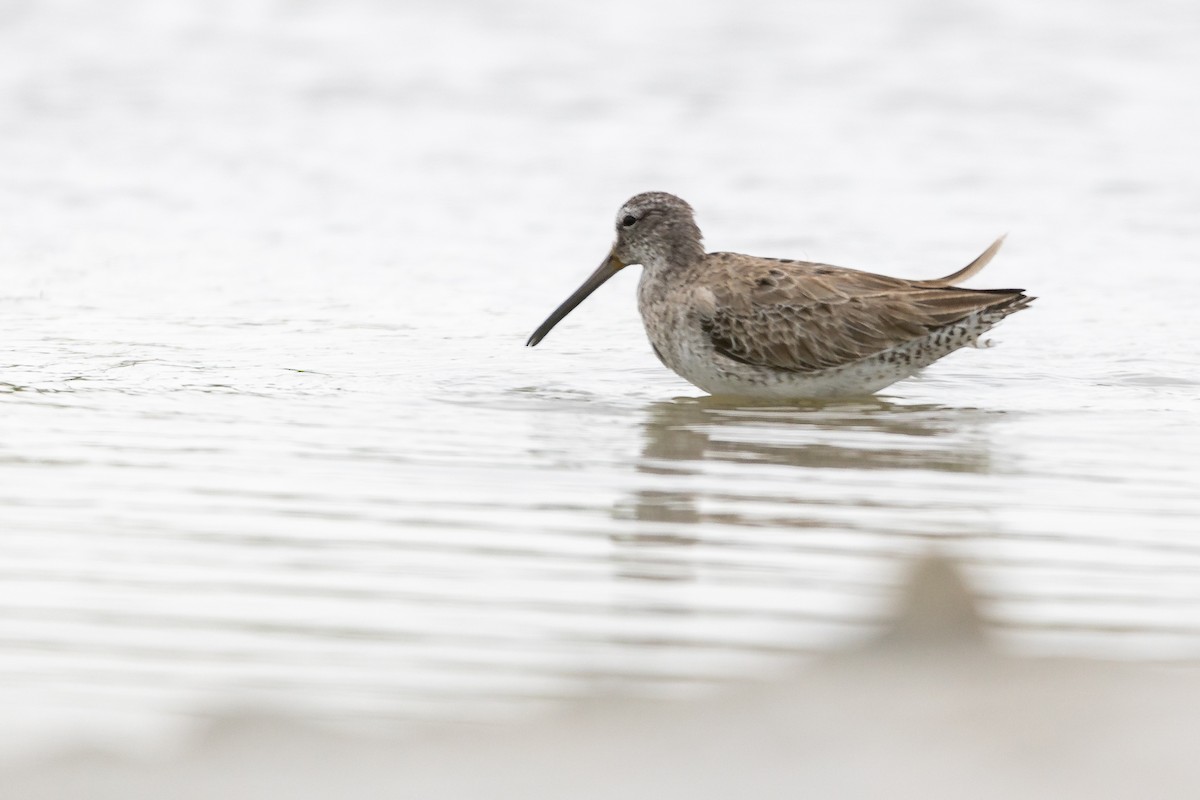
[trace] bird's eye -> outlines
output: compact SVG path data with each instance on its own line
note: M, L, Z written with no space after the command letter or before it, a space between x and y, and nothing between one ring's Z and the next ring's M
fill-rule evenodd
M626 215L622 220L621 224L625 227L629 227L633 225L637 222L637 218L632 215Z

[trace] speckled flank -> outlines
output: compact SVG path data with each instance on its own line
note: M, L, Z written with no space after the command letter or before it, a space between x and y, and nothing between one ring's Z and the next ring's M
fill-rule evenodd
M907 280L822 264L720 252L705 254L690 205L667 193L644 193L629 200L617 214L617 240L601 268L535 332L528 343L535 344L593 289L626 264L641 264L644 268L638 291L639 309L654 352L668 368L711 394L770 399L792 399L870 394L913 374L956 349L976 343L982 333L1034 300L1019 290L971 290L951 285L980 271L999 250L1000 239L965 268L938 280Z
M870 394L916 373L954 350L977 344L979 337L1016 307L1001 312L972 315L961 322L940 328L926 335L864 359L839 366L811 372L797 372L740 364L728 365L718 356L712 356L706 363L695 358L686 368L675 371L710 394L775 399L819 398Z

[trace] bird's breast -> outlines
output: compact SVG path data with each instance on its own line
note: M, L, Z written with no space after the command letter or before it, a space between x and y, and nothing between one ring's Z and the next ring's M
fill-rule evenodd
M639 309L647 335L656 354L666 366L686 377L689 364L712 346L704 339L701 323L703 316L715 310L715 298L710 290L701 287L673 285L669 282L655 279L653 275L643 274L638 293Z

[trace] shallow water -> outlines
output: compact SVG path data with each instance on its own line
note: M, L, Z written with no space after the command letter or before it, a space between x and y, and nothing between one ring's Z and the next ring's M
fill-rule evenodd
M786 3L707 4L682 21L665 6L629 3L588 11L535 2L418 7L317 2L201 3L0 3L0 220L0 698L7 745L98 736L111 743L151 738L217 708L248 705L355 724L429 719L482 722L601 693L669 695L776 673L806 656L865 636L882 616L907 557L938 547L965 561L999 642L1012 651L1148 660L1200 658L1200 471L1197 233L1200 167L1194 156L1197 11L1164 1L1128 16L1118 4L827 4L799 13ZM657 365L639 327L628 269L530 351L523 339L603 257L618 204L644 189L671 189L693 202L711 248L819 260L922 278L949 273L1007 229L1008 245L972 286L1022 285L1040 300L994 330L995 347L958 353L874 399L793 407L739 407L707 398Z

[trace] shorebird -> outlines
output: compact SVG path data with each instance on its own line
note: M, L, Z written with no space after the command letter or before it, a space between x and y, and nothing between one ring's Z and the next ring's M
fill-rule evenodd
M651 192L634 195L617 213L615 242L599 268L538 327L525 344L536 346L550 330L596 289L625 266L641 264L644 268L638 287L638 305L651 346L661 363L709 394L780 400L868 395L905 378L961 347L977 344L979 337L1003 318L1026 307L1034 299L1019 289L966 289L953 285L978 273L1001 248L1002 236L966 267L940 279L910 280L817 263L720 252L706 253L691 205L669 193Z

